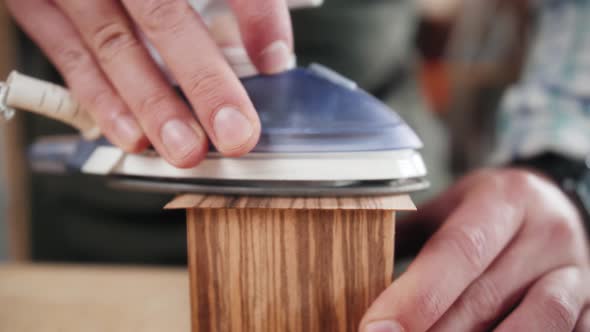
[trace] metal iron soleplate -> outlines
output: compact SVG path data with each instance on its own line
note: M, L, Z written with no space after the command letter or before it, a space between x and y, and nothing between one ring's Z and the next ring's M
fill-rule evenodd
M107 183L115 189L148 192L173 194L188 193L266 196L295 196L304 197L380 195L409 193L429 188L429 182L422 178L417 178L389 181L330 182L271 182L235 181L199 182L181 183L163 179L125 178L114 178Z

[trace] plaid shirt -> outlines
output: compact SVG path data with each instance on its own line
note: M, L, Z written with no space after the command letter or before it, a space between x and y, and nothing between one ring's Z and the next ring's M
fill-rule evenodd
M528 158L544 152L554 152L581 160L590 155L590 0L543 0L539 2L539 27L532 46L524 74L519 83L508 89L501 104L497 129L498 142L493 159L496 163L505 163L517 158Z

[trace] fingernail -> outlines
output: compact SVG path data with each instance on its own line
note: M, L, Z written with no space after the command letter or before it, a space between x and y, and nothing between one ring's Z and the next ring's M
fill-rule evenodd
M261 52L259 58L260 64L260 68L263 73L270 74L278 73L287 70L291 69L295 66L294 56L287 43L281 40L279 40L272 43Z
M404 332L403 327L402 329L401 325L394 321L377 321L368 324L365 329L365 332Z
M213 127L217 139L217 143L221 149L227 151L232 150L241 146L248 142L254 131L254 129L249 119L235 108L231 107L222 107L215 115L213 122Z
M140 127L135 119L131 115L125 114L121 115L115 119L114 128L115 134L117 138L121 141L121 144L130 145L136 144L138 140L142 137L143 133Z
M188 124L181 120L177 119L172 119L165 123L160 132L162 141L167 151L172 158L179 160L183 159L198 147L200 138L197 134Z

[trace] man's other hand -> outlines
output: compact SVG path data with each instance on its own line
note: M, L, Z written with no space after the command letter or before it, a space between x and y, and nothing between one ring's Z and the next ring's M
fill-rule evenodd
M588 243L579 213L566 196L549 180L524 170L507 169L481 171L462 180L454 187L421 209L408 223L421 227L437 229L410 266L371 306L361 324L361 332L476 331L496 330L501 332L522 331L590 331L590 280Z

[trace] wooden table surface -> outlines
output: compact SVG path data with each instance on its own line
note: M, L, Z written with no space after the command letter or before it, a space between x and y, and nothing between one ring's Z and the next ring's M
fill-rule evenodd
M0 331L18 331L22 332L43 331L49 332L108 331L112 332L125 331L190 331L189 285L188 272L184 269L124 267L48 265L0 265Z

